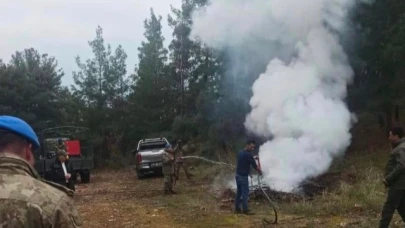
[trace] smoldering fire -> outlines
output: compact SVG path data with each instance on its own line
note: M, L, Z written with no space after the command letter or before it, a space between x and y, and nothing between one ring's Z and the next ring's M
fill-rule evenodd
M335 157L343 153L350 143L351 137L349 132L352 122L352 116L343 100L346 95L346 86L351 81L353 74L345 53L339 42L338 34L344 34L347 14L354 5L352 0L313 0L309 1L295 0L214 0L206 7L194 12L193 21L192 36L197 36L205 43L215 48L228 48L239 49L252 47L256 50L269 50L256 46L264 43L279 47L270 54L275 57L268 63L266 71L259 76L252 87L253 93L250 103L252 109L246 119L245 125L248 130L258 135L274 139L262 144L259 152L266 183L279 191L292 191L305 179L322 174L327 170ZM267 42L254 42L259 39Z

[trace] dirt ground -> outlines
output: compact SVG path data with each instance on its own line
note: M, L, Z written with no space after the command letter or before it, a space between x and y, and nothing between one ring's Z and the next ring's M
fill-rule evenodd
M85 228L94 228L157 227L161 228L170 227L178 228L205 227L282 227L358 227L347 218L334 217L324 218L308 218L297 215L288 215L279 211L279 224L263 226L262 219L267 212L262 207L257 206L255 202L249 202L256 215L250 216L232 214L232 208L233 202L224 202L216 197L212 189L212 182L194 175L193 180L187 180L183 174L173 189L178 193L172 196L163 196L163 178L159 176L153 176L137 181L134 171L130 168L119 171L97 171L93 173L89 184L77 184L76 189L75 202L83 219Z
M161 193L157 187L163 179L159 178L150 178L139 181L130 169L119 171L105 171L93 173L89 184L77 184L76 191L75 200L84 222L84 227L94 228L99 227L155 227L153 224L160 224L156 227L173 227L170 216L162 203L158 199Z
M260 214L252 216L240 215L236 215L232 213L232 202L220 203L211 190L210 184L203 180L193 176L193 180L188 180L182 175L174 188L177 194L172 196L167 196L163 195L163 177L154 175L138 181L134 172L130 168L119 171L99 171L92 174L91 183L87 184L77 184L76 189L75 201L84 222L84 227L93 228L110 227L108 228L123 227L186 227L263 227ZM292 223L287 226L279 225L276 227L291 227Z

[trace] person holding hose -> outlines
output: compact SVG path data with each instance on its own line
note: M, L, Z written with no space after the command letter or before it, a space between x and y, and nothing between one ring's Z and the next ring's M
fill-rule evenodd
M248 140L246 143L245 148L238 153L236 165L236 172L235 177L237 188L237 192L235 202L235 213L239 214L242 213L248 215L254 214L249 210L248 206L249 184L250 167L252 167L258 171L259 175L262 174L261 170L257 165L252 153L255 148L255 140ZM242 210L240 209L240 205L242 205Z
M191 179L191 175L188 171L188 169L183 159L184 153L183 147L180 140L179 140L177 144L177 150L174 151L175 159L175 174L176 182L179 178L180 170L181 167L183 169L186 175L187 179Z
M166 144L165 149L163 155L163 159L162 170L164 177L164 190L165 194L176 194L173 190L173 186L175 170L174 163L175 162L174 157L174 151L178 148L173 149L171 145L170 144Z

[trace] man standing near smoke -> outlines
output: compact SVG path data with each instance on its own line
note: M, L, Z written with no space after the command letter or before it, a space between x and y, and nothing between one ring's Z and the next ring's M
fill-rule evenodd
M389 135L389 139L393 147L390 158L386 166L385 177L383 181L388 190L387 198L382 210L380 224L379 228L388 228L394 213L396 209L404 222L405 222L405 143L404 132L403 128L399 127L395 127L391 129Z
M175 170L174 165L175 160L174 159L174 151L177 150L178 145L173 149L171 145L170 144L166 144L165 149L163 155L162 170L164 177L164 190L165 194L176 194L173 190L173 186Z
M180 169L182 168L184 171L188 180L191 178L191 174L188 171L188 169L182 157L184 156L184 150L181 141L179 140L176 148L178 149L174 151L175 159L175 177L177 181L179 179Z
M235 213L243 213L249 215L253 214L248 207L249 183L249 179L248 179L250 172L250 168L251 166L258 171L259 175L261 175L261 170L257 165L252 153L255 148L255 141L251 140L248 140L245 146L245 148L238 153L236 168L236 173L235 177L237 188L237 192L235 202ZM242 210L239 208L242 203Z

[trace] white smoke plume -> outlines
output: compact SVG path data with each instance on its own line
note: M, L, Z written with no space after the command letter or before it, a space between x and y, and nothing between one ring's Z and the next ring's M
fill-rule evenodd
M292 191L298 187L303 180L322 174L329 168L334 157L342 154L350 143L351 136L349 131L353 120L352 116L344 102L347 84L351 81L353 73L343 49L339 42L338 35L344 35L346 20L350 11L354 6L354 0L212 0L208 6L195 12L193 16L193 25L191 36L196 37L211 47L219 48L223 47L241 49L251 46L255 49L269 50L255 46L264 43L258 40L277 46L271 56L275 56L268 64L265 72L260 75L253 85L253 96L250 101L252 110L246 119L245 125L248 130L258 135L273 139L260 146L259 154L266 183L280 191Z

